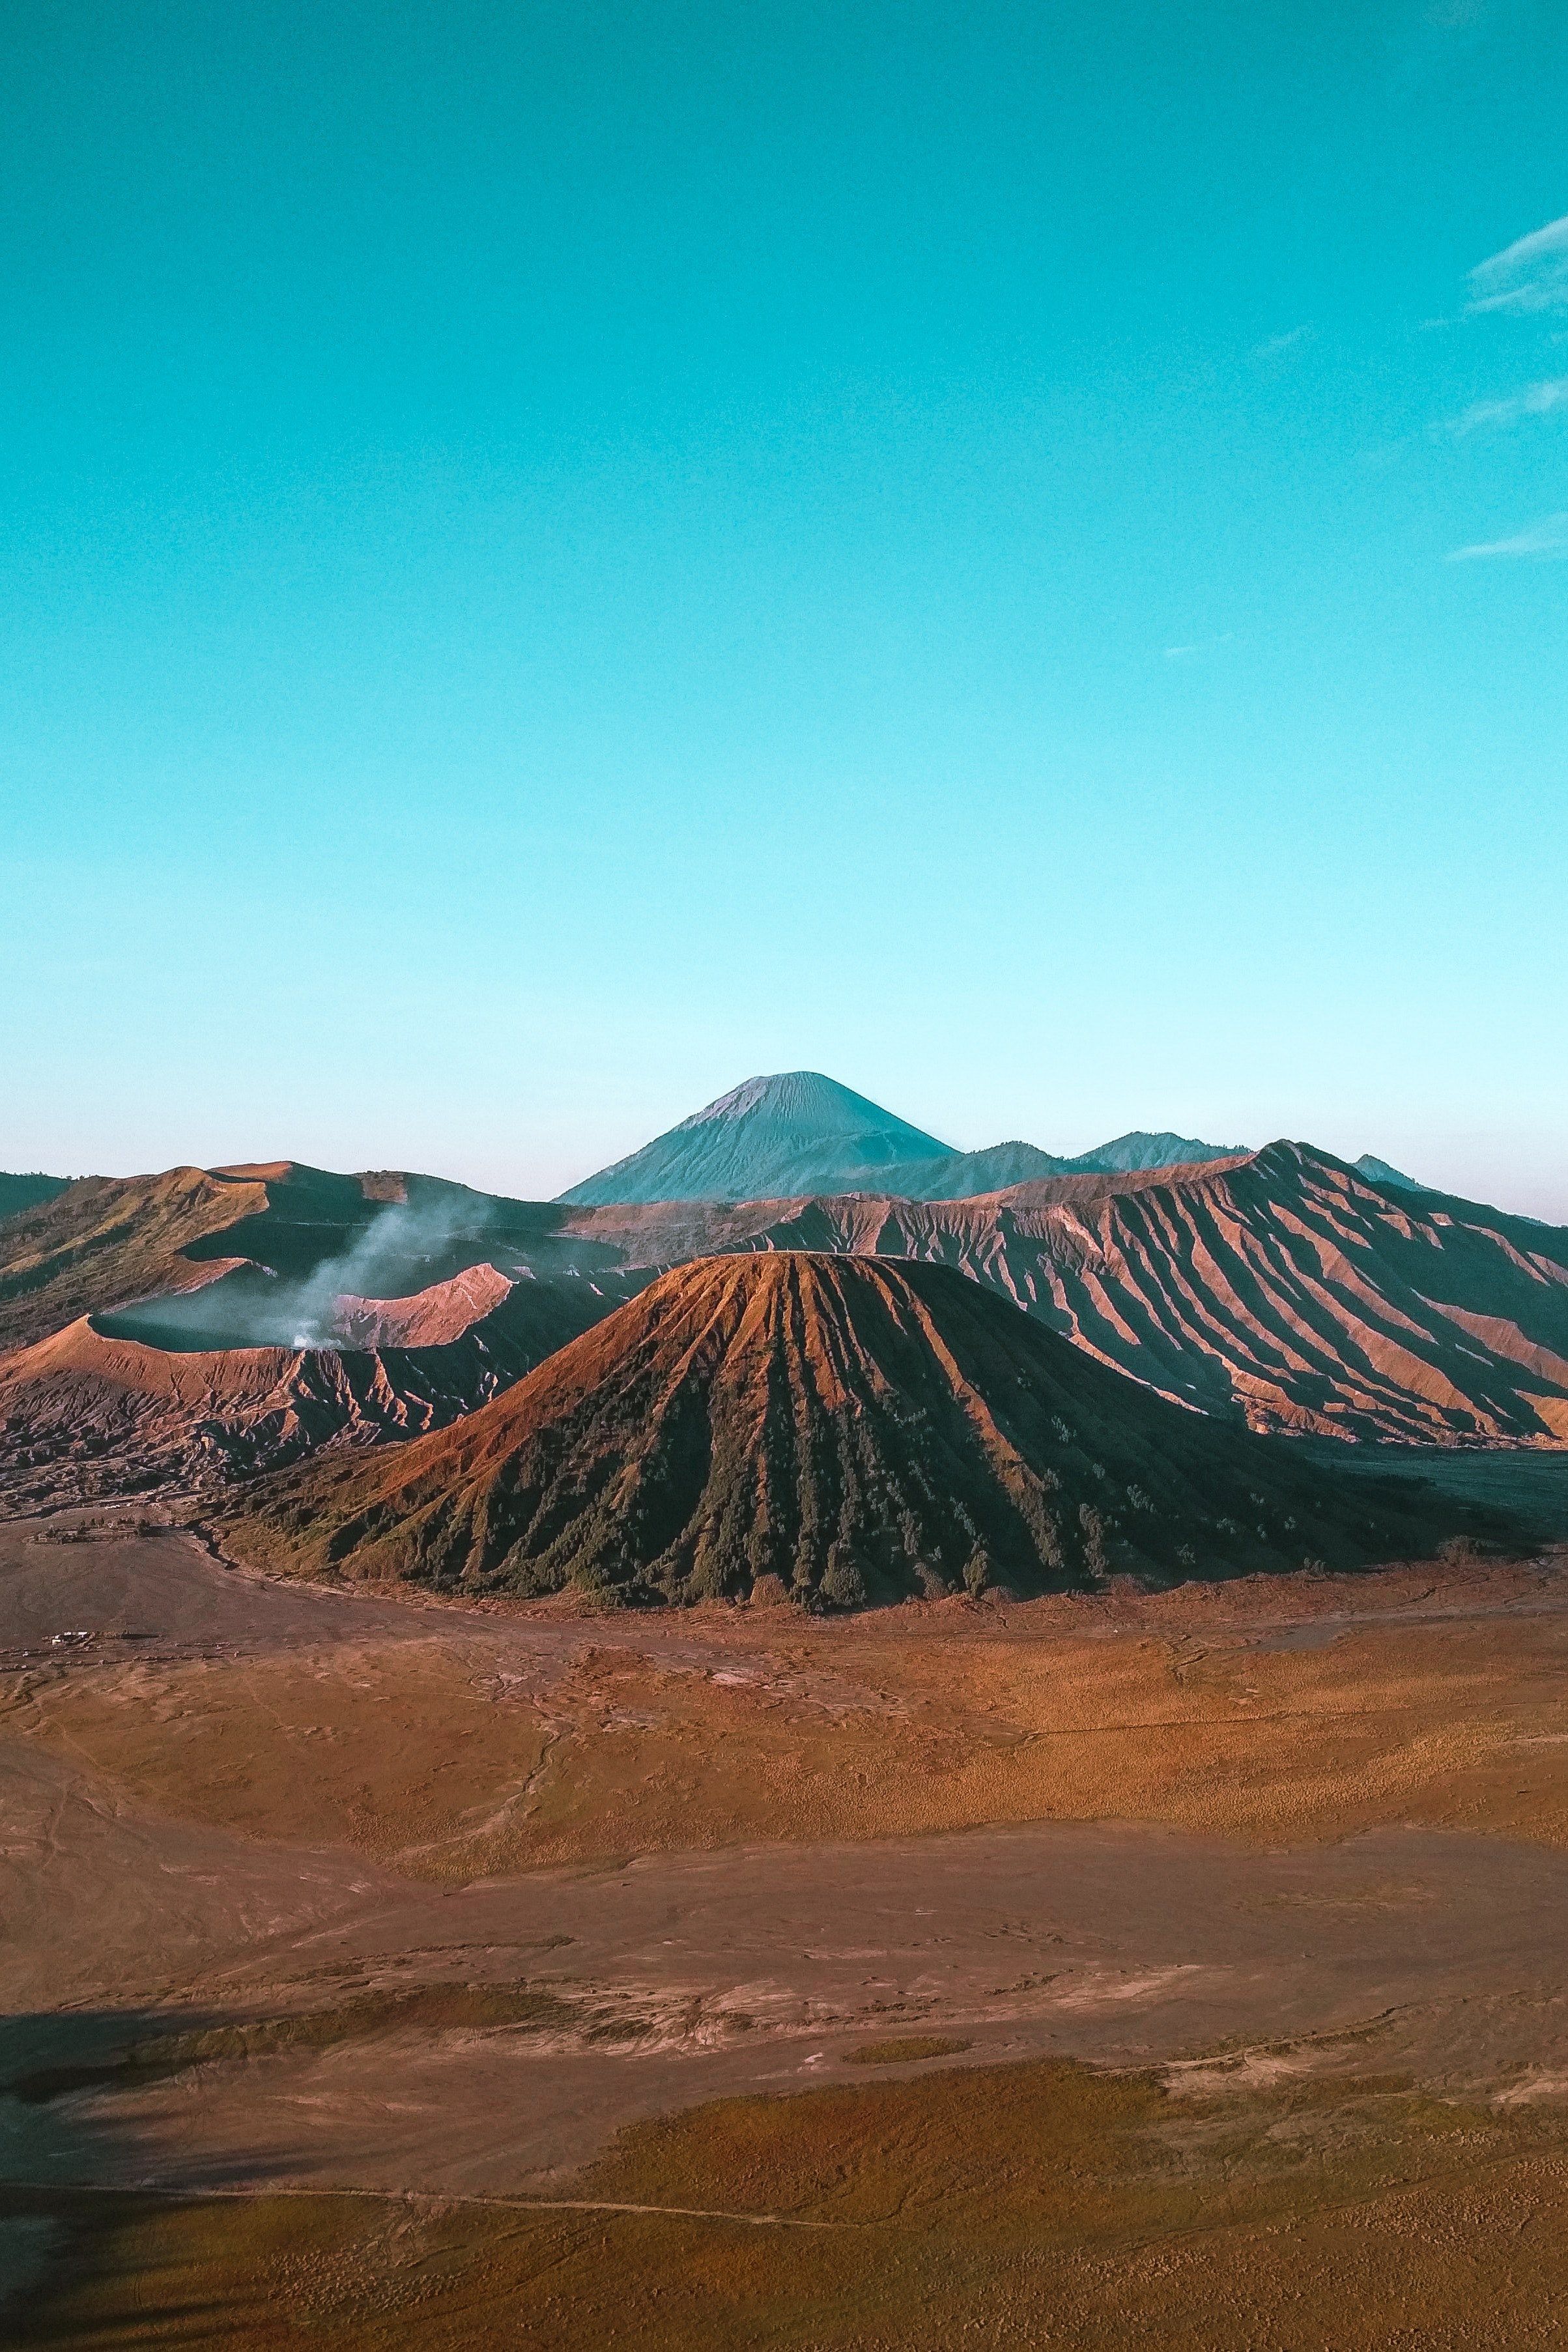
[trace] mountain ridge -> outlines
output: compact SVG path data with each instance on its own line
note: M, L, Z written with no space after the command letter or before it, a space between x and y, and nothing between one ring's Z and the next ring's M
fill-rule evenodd
M305 1465L224 1519L225 1548L258 1565L538 1598L571 1585L603 1601L743 1600L761 1588L837 1607L1004 1583L1022 1591L1095 1584L1118 1569L1160 1579L1367 1561L1421 1550L1458 1528L1455 1505L1339 1478L1278 1444L1203 1419L1130 1383L951 1268L794 1252L702 1259L672 1271L462 1423L386 1455Z
M903 1197L931 1200L971 1197L1011 1184L1064 1174L1127 1171L1232 1157L1235 1150L1166 1132L1133 1130L1085 1153L1063 1158L1017 1139L967 1153L957 1151L820 1073L796 1072L750 1078L634 1151L559 1194L567 1206L601 1206L664 1201L806 1198L853 1191L896 1192Z
M1265 1432L1430 1444L1568 1444L1568 1232L1447 1195L1372 1183L1351 1166L1304 1144L1282 1139L1255 1153L1186 1170L1045 1181L978 1200L936 1203L863 1196L782 1204L783 1213L726 1246L826 1249L953 1265L995 1287L1100 1360L1175 1400Z
M507 1312L567 1336L671 1265L716 1253L800 1248L946 1263L995 1289L1109 1365L1177 1401L1260 1430L1348 1439L1488 1446L1568 1444L1568 1232L1479 1204L1373 1178L1309 1146L1281 1141L1260 1151L1181 1169L1051 1176L955 1202L864 1192L737 1202L695 1201L584 1208L507 1201L411 1174L335 1175L287 1163L124 1180L89 1179L0 1226L0 1352L38 1340L85 1315L110 1318L117 1337L173 1350L350 1349L362 1331L394 1328L389 1302L406 1301L484 1264L520 1289ZM472 1395L467 1371L441 1370L442 1391ZM344 1321L353 1300L377 1302L371 1324Z

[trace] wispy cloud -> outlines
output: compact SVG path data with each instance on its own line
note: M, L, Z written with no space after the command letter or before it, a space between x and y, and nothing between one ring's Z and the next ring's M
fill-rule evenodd
M1250 355L1254 361L1268 362L1281 357L1313 339L1316 330L1312 323L1308 322L1272 336L1253 347Z
M1481 429L1507 429L1527 419L1542 416L1568 407L1568 376L1537 382L1512 396L1475 403L1451 422L1448 430L1460 438Z
M1453 562L1490 559L1548 559L1568 556L1568 512L1560 512L1510 538L1465 547L1451 551L1447 560Z
M1568 306L1568 218L1567 215L1519 239L1469 271L1470 298L1467 308L1473 313L1502 310L1540 311Z
M1234 633L1227 632L1222 635L1189 644L1164 647L1164 656L1166 660L1180 661L1190 659L1234 642Z

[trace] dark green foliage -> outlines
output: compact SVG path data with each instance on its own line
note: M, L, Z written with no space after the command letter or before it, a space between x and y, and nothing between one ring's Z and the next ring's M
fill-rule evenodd
M1109 1524L1104 1515L1090 1503L1082 1503L1078 1515L1083 1540L1083 1562L1086 1574L1092 1579L1103 1579L1110 1571L1111 1560L1108 1544Z
M864 1580L859 1569L841 1544L835 1544L831 1550L821 1580L821 1589L822 1598L832 1606L844 1609L863 1607L867 1597Z

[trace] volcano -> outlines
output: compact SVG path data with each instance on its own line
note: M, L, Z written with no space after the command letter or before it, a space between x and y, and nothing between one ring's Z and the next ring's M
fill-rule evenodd
M696 1199L583 1207L510 1201L413 1174L335 1175L290 1163L79 1182L0 1223L0 1346L16 1451L38 1433L68 1446L76 1404L53 1377L40 1389L28 1364L5 1359L88 1318L99 1336L167 1351L414 1349L453 1343L489 1315L486 1280L516 1284L505 1318L529 1321L524 1357L496 1345L485 1368L488 1395L536 1362L551 1333L559 1345L673 1265L724 1253L787 1250L935 1262L959 1269L1134 1380L1181 1403L1258 1432L1410 1444L1553 1447L1568 1444L1568 1231L1367 1172L1302 1143L1280 1140L1260 1151L1181 1168L1067 1174L966 1198L918 1198L861 1182L851 1193L730 1202ZM172 1392L158 1366L140 1359L121 1394ZM479 1402L466 1373L442 1367L441 1396ZM241 1368L242 1418L250 1425L253 1367ZM432 1424L389 1420L388 1436ZM901 1183L934 1163L906 1162ZM978 1160L1030 1150L1004 1145Z
M739 1598L764 1589L839 1606L1002 1583L1020 1592L1093 1583L1118 1568L1166 1579L1422 1554L1456 1528L1455 1509L1322 1472L1283 1444L1211 1423L1128 1381L961 1274L938 1266L790 1253L704 1259L671 1272L462 1423L386 1454L350 1463L319 1459L253 1496L225 1526L229 1549L256 1562L536 1597L567 1586L631 1601Z
M928 1166L952 1158L951 1148L821 1073L794 1072L749 1079L641 1149L560 1195L565 1203L580 1206L660 1201L782 1199L858 1188L861 1180L881 1182L899 1165Z
M566 1280L509 1279L485 1264L408 1297L339 1297L330 1342L203 1348L178 1324L177 1310L205 1294L177 1294L152 1309L80 1318L40 1341L0 1358L0 1513L160 1491L201 1492L292 1462L316 1447L398 1441L442 1427L487 1402L635 1290L648 1277L636 1274Z

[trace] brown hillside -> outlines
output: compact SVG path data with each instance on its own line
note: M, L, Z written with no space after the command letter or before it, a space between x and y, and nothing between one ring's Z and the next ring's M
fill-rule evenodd
M1184 1170L1051 1179L973 1200L925 1202L864 1194L792 1202L652 1203L584 1210L505 1201L413 1175L332 1176L292 1163L79 1184L0 1225L0 1350L41 1339L89 1313L104 1334L179 1352L455 1344L486 1314L483 1268L515 1285L513 1308L568 1339L668 1266L719 1253L800 1249L946 1264L988 1286L1100 1360L1166 1396L1254 1431L1423 1444L1554 1446L1568 1443L1568 1233L1430 1192L1390 1187L1305 1146L1281 1142L1249 1157ZM539 1358L532 1342L521 1357L496 1349L486 1395ZM442 1296L436 1324L419 1302Z
M747 1239L727 1232L719 1246L827 1249L950 1264L1000 1292L1098 1358L1178 1401L1261 1431L1415 1444L1568 1444L1568 1233L1444 1195L1380 1186L1326 1154L1284 1141L1244 1160L1137 1179L1051 1181L971 1201L925 1203L861 1195L798 1204L759 1221Z
M142 1316L85 1318L0 1360L0 1507L15 1509L170 1488L204 1489L295 1460L318 1445L400 1440L440 1428L494 1397L609 1309L602 1295L587 1280L512 1283L486 1265L405 1299L341 1297L336 1302L337 1344L199 1349L159 1346L137 1336Z
M347 1176L280 1160L211 1171L185 1167L151 1177L81 1179L50 1200L0 1221L0 1353L30 1345L87 1315L122 1317L121 1336L183 1351L335 1343L338 1299L410 1300L486 1264L503 1277L572 1283L649 1265L648 1255L574 1230L573 1213L557 1205L513 1201L417 1174L384 1171ZM613 1304L647 1278L615 1284ZM755 1214L737 1230L755 1233ZM573 1328L591 1318L583 1307Z
M1022 1591L1092 1581L1118 1566L1169 1577L1326 1561L1344 1565L1424 1550L1457 1527L1455 1508L1337 1479L1280 1446L1175 1407L1095 1362L978 1285L946 1268L791 1253L710 1258L670 1273L462 1424L385 1456L308 1465L250 1504L226 1538L242 1556L312 1569L536 1595L575 1585L634 1601L745 1595L761 1576L780 1577L798 1598L852 1602L1002 1580Z
M89 1311L106 1309L155 1291L181 1291L204 1284L224 1269L221 1254L214 1253L215 1263L193 1264L183 1253L267 1207L267 1192L259 1182L231 1180L196 1168L187 1167L132 1179L83 1178L52 1198L7 1218L0 1234L0 1350L26 1345Z

